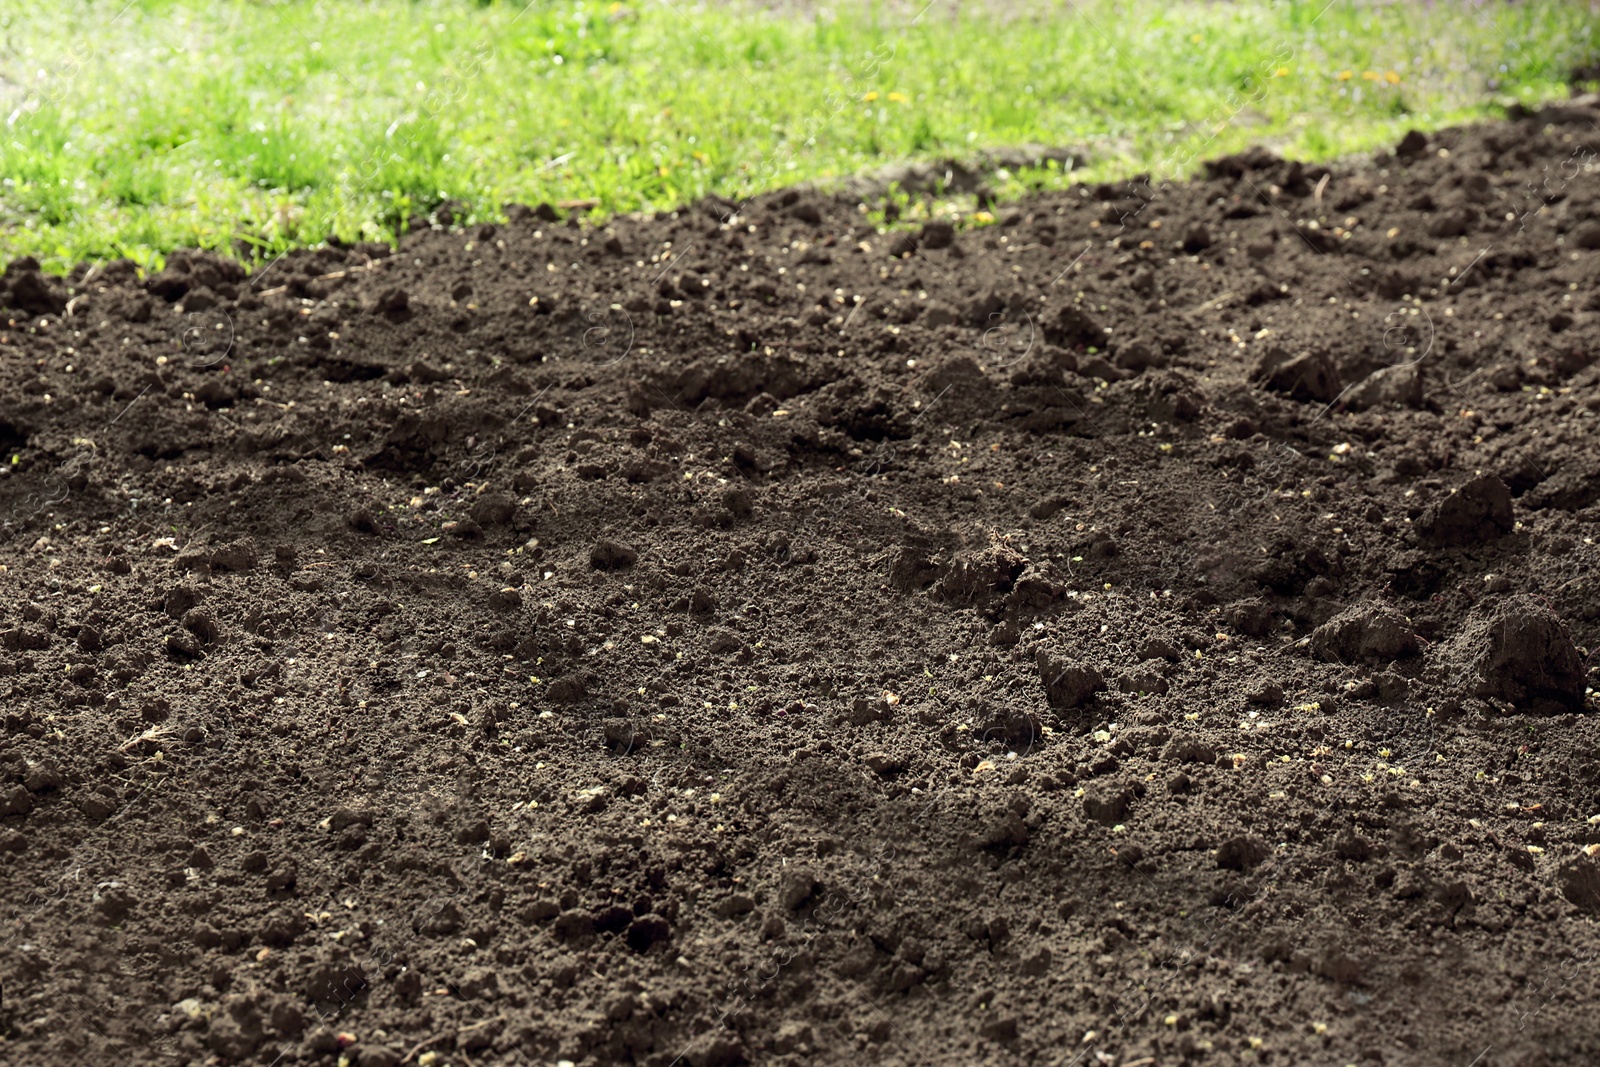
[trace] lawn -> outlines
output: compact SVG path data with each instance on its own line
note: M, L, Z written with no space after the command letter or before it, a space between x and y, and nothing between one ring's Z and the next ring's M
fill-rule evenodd
M32 253L58 271L81 259L126 256L150 265L175 246L215 247L254 259L327 237L390 239L412 215L455 200L479 218L496 218L506 202L591 202L600 213L672 208L711 192L735 199L801 181L834 178L902 159L969 157L986 148L1018 144L1087 145L1098 158L1088 177L1143 170L1178 178L1207 157L1261 141L1297 158L1329 158L1394 141L1403 130L1493 117L1508 99L1530 102L1566 94L1571 71L1600 55L1600 23L1586 3L1259 3L1078 2L754 7L655 0L639 3L472 3L465 0L221 0L200 4L160 0L27 4L10 1L0 12L0 175L0 258ZM1057 170L1000 176L1003 193L1070 180Z

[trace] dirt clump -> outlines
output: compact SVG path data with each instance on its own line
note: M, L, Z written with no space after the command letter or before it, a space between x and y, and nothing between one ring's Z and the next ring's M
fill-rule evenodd
M1319 658L1338 662L1355 661L1383 664L1417 654L1420 646L1411 620L1394 608L1380 604L1361 604L1347 610L1318 627L1310 636L1311 649Z
M1583 656L1574 643L1566 626L1548 605L1526 594L1509 597L1465 632L1460 642L1474 653L1472 665L1477 677L1476 695L1505 701L1522 710L1579 710L1583 707L1587 680Z
M1495 475L1484 475L1473 479L1429 506L1417 523L1418 532L1424 538L1438 545L1460 546L1481 543L1510 533L1514 525L1512 497L1508 486Z

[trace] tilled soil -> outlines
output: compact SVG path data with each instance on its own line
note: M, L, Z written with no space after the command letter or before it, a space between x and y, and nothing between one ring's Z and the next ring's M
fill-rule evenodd
M1600 103L1578 99L1499 126L1413 136L1371 163L1328 170L1253 153L1217 161L1193 184L1087 186L997 209L995 223L878 231L854 200L795 193L591 228L520 208L501 226L432 226L401 245L305 251L255 274L194 254L143 280L124 262L45 279L23 261L5 271L0 507L7 528L0 627L4 1063L451 1064L1574 1064L1599 1056L1600 757L1594 711L1600 383Z

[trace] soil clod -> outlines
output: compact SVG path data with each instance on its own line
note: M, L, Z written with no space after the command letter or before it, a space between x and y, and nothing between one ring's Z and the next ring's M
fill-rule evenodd
M1481 618L1461 637L1461 646L1474 652L1473 666L1478 677L1477 695L1502 700L1521 710L1582 710L1586 684L1585 662L1562 621L1548 605L1526 594L1507 598L1486 618Z
M1363 662L1383 664L1417 654L1420 647L1412 622L1396 609L1380 604L1360 604L1347 610L1316 629L1311 638L1311 649L1318 658L1338 662Z
M600 570L620 570L632 567L639 557L637 551L623 543L609 539L602 539L595 544L590 554L590 562L593 567Z
M1437 544L1459 546L1481 543L1510 533L1514 526L1511 490L1495 475L1483 475L1469 481L1440 500L1430 504L1417 524L1418 534Z

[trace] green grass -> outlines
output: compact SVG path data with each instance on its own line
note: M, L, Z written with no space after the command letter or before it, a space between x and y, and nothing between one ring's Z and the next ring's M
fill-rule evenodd
M1091 176L1147 170L1179 177L1201 159L1262 141L1296 158L1329 158L1394 141L1402 131L1490 117L1507 98L1527 103L1566 94L1569 71L1600 56L1600 25L1584 3L1439 0L1236 3L991 0L988 5L864 6L770 9L670 1L471 3L466 0L79 0L54 4L0 3L0 255L35 254L56 270L86 258L126 256L147 264L179 245L246 250L246 259L334 235L386 239L413 214L453 199L492 219L504 203L595 199L603 212L672 208L712 191L738 200L760 191L906 159L972 155L980 149L1024 143L1105 146L1112 154ZM1007 189L1065 183L1064 174L1017 175Z

